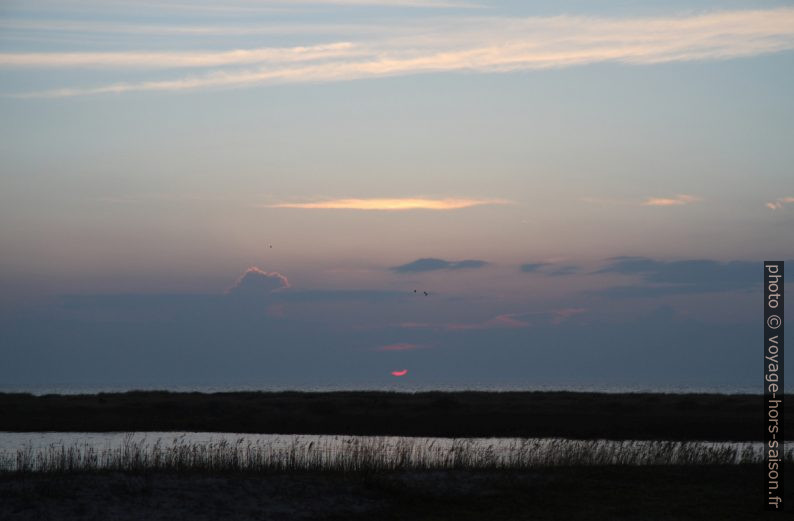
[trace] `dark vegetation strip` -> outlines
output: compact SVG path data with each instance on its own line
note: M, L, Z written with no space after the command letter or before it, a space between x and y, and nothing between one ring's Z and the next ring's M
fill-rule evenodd
M275 474L151 474L135 475L114 473L54 475L0 476L0 519L29 520L55 519L63 521L97 519L162 521L177 519L204 521L223 519L264 519L364 521L431 520L480 521L484 520L585 521L700 521L704 520L741 521L769 519L759 505L758 482L763 470L760 465L688 467L579 467L538 469L534 471L466 471L396 472L369 474L323 474L301 473ZM774 519L789 518L781 514Z
M450 437L561 437L589 439L755 441L760 439L762 420L762 398L758 395L668 394L637 393L617 394L565 392L438 392L404 393L372 391L330 392L272 392L178 393L155 391L84 395L34 395L15 393L0 393L0 431L198 431L289 434L328 434ZM784 415L792 423L784 431L794 438L794 414Z

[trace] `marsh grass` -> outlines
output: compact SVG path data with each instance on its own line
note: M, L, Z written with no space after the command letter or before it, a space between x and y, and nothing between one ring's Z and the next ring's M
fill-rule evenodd
M101 471L136 472L164 471L169 472L349 472L358 473L409 470L517 470L547 467L615 465L715 465L760 463L764 457L759 444L653 441L572 440L564 439L454 439L326 436L311 440L301 439L252 440L241 437L233 441L196 442L179 435L168 442L160 438L153 443L130 434L116 447L99 448L86 444L54 444L34 449L33 445L0 454L0 473L38 473L52 474ZM794 448L785 453L786 462L794 462Z

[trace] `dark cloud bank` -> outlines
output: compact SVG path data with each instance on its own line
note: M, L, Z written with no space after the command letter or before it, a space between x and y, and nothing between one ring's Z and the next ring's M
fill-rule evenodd
M739 290L751 290L761 285L761 262L737 261L723 262L711 260L696 260L662 261L641 257L631 257L623 256L609 259L609 264L596 273L612 273L635 276L639 278L641 284L617 286L598 291L601 296L620 298L629 297L653 297L670 295L721 292Z
M672 386L753 385L757 379L758 325L751 316L746 322L711 324L678 315L662 306L633 320L619 316L594 323L588 320L538 323L519 328L471 328L459 330L399 327L400 311L418 303L408 292L358 290L326 291L295 289L282 274L250 269L228 291L205 295L86 295L66 297L56 309L0 317L0 381L7 385L75 383L172 387L178 385L324 385L468 385L509 383L513 385L605 385ZM638 279L636 284L603 289L601 294L609 297L650 296L753 289L761 279L758 262L664 261L634 257L616 257L596 273L624 275ZM292 308L314 303L334 303L343 321L330 323L315 315L292 314ZM373 326L360 318L364 312L387 318L394 315L393 326ZM377 350L377 346L411 344L433 347L411 350ZM480 304L445 300L439 304L463 311ZM408 367L410 378L396 384L389 372ZM269 307L284 305L287 313L268 313ZM427 321L435 321L429 307Z
M616 274L634 278L636 282L614 286L590 292L588 294L611 298L652 298L676 295L709 293L735 291L751 291L761 286L761 261L730 261L726 262L704 259L665 261L645 257L627 256L620 256L607 259L607 265L589 275ZM550 276L566 276L584 273L580 267L572 265L557 265L550 263L528 263L520 266L520 271L527 273L540 273Z

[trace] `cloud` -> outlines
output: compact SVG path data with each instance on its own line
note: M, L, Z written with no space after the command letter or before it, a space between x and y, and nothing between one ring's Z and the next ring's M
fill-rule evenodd
M652 197L645 200L642 204L644 206L678 206L695 203L701 201L701 198L692 195L680 194L673 197Z
M90 52L0 53L0 67L57 68L110 68L114 69L135 68L192 68L240 65L266 62L275 63L297 63L333 57L353 56L359 53L351 42L339 42L319 45L278 48L263 48L202 52Z
M421 329L430 328L434 327L433 324L421 322L403 322L399 323L399 328L410 329Z
M292 302L312 302L335 301L361 301L376 302L401 299L406 297L405 291L379 290L309 290L293 289L288 292L278 293L276 297L280 300Z
M227 0L223 2L195 0L189 1L160 0L155 2L149 2L148 7L159 15L176 14L182 15L186 13L199 15L209 13L222 17L234 15L248 15L278 13L306 13L313 8L327 9L329 7L373 7L435 9L481 9L485 6L476 3L441 0L255 0ZM127 3L136 13L139 8L140 0L116 0L112 2L85 0L77 3L99 13L109 4L113 9L123 8ZM68 30L74 27L74 22L68 22L34 19L33 21L21 20L26 27L50 28L54 26L54 30ZM60 0L41 0L36 4L44 12L57 11L62 4ZM101 32L109 30L102 23L86 23L81 25L85 31ZM8 24L13 29L19 21L14 19L14 24Z
M652 297L668 295L717 292L752 289L760 284L760 262L738 261L723 262L711 260L699 260L661 261L643 257L616 257L609 260L609 264L596 273L613 273L636 276L640 278L641 283L636 285L611 287L594 292L598 295L617 298L630 297Z
M531 273L536 272L540 269L548 265L548 263L527 263L520 266L520 271L527 273Z
M462 260L464 261L452 262L449 269L456 269L475 268L485 267L488 263L484 261L480 260Z
M398 273L415 273L442 270L452 270L472 268L480 268L485 266L489 263L481 260L473 260L451 261L435 258L422 258L400 266L392 267L391 270Z
M199 2L174 2L163 4L163 7L181 8L185 10L238 11L255 11L262 10L271 11L279 8L283 10L299 6L304 7L321 6L356 7L381 7L426 8L456 8L465 9L482 8L482 6L474 3L439 0L259 0L255 2L225 2L221 5L214 2L205 3Z
M189 37L204 36L284 35L321 34L325 35L382 34L388 30L388 25L376 24L363 25L351 23L343 24L313 23L291 23L285 20L279 23L273 22L267 24L255 23L246 24L218 23L210 25L162 24L121 23L105 20L100 22L47 19L26 20L22 19L0 19L0 30L9 33L9 39L12 32L43 33L57 31L58 33L71 32L85 34L92 33L100 35L111 34L158 35L185 36ZM37 53L17 53L23 56L32 56ZM16 53L6 53L10 56Z
M386 352L393 351L408 351L412 350L423 349L427 347L427 346L419 344L409 343L396 343L377 347L376 351Z
M436 8L481 8L482 6L473 3L465 2L456 2L437 0L289 0L288 2L283 0L274 0L271 2L264 2L269 3L286 5L293 4L322 5L353 6L372 6L395 7Z
M528 263L520 266L520 271L527 273L542 273L548 276L562 276L571 275L580 272L581 270L578 266L570 265L564 265L560 266L547 262L543 262L539 263Z
M699 202L703 199L695 195L679 194L672 197L649 197L641 201L635 200L610 198L590 197L580 198L583 202L606 205L641 206L653 206L657 207L678 206Z
M409 296L405 291L358 289L342 290L293 289L286 276L276 272L268 272L252 266L231 287L222 293L204 294L189 293L185 294L97 294L65 295L60 297L64 310L75 314L115 320L125 320L191 316L238 316L247 309L272 319L282 319L287 317L287 305L309 303L365 303L396 302Z
M569 16L515 18L486 16L442 19L416 23L415 27L396 26L380 34L352 42L349 48L317 50L322 55L307 61L304 54L291 52L273 59L265 52L257 66L252 68L210 68L203 74L122 82L22 93L21 97L56 97L140 91L175 91L216 88L235 88L269 84L342 81L423 73L461 71L490 73L557 68L604 62L614 62L638 65L701 60L720 60L760 55L794 49L794 8L724 11L684 16L616 18ZM59 57L27 53L3 53L5 66L26 64L38 67L56 67ZM257 50L242 49L206 55L198 60L218 60L224 58L239 65L239 59L253 60ZM95 52L96 58L81 52L80 61L113 64L105 52ZM113 53L118 62L139 65L141 56L136 52L126 57Z
M768 208L774 210L783 209L784 205L794 203L794 197L783 197L767 203L764 205Z
M518 314L504 314L498 315L486 321L477 323L454 323L442 325L443 329L454 331L471 330L496 329L512 329L529 327L531 324L518 318L528 315L520 312Z
M275 272L266 272L256 267L251 267L238 279L234 286L227 291L228 295L243 297L257 297L270 295L272 292L290 287L288 279L279 273Z
M508 201L499 199L457 199L453 198L441 199L417 198L364 198L360 199L336 199L313 202L299 203L289 202L266 205L266 207L273 208L324 209L374 210L393 211L398 211L422 209L429 210L452 210L484 205L491 205L508 204Z
M574 274L580 272L580 268L576 266L572 265L566 265L558 267L546 272L547 275L552 276L565 276Z

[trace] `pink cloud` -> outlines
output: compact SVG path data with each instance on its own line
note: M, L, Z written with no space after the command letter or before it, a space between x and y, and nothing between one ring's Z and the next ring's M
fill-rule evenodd
M430 210L453 210L484 205L502 205L511 203L502 199L482 199L454 198L434 199L417 197L419 198L378 198L356 199L337 199L314 202L303 203L287 202L270 205L268 207L277 208L310 209L332 209L400 211L421 209Z
M398 377L405 376L408 372L407 368L402 370L391 371L391 375Z
M427 347L419 344L407 343L396 343L378 347L376 350L379 351L406 351L426 348Z

